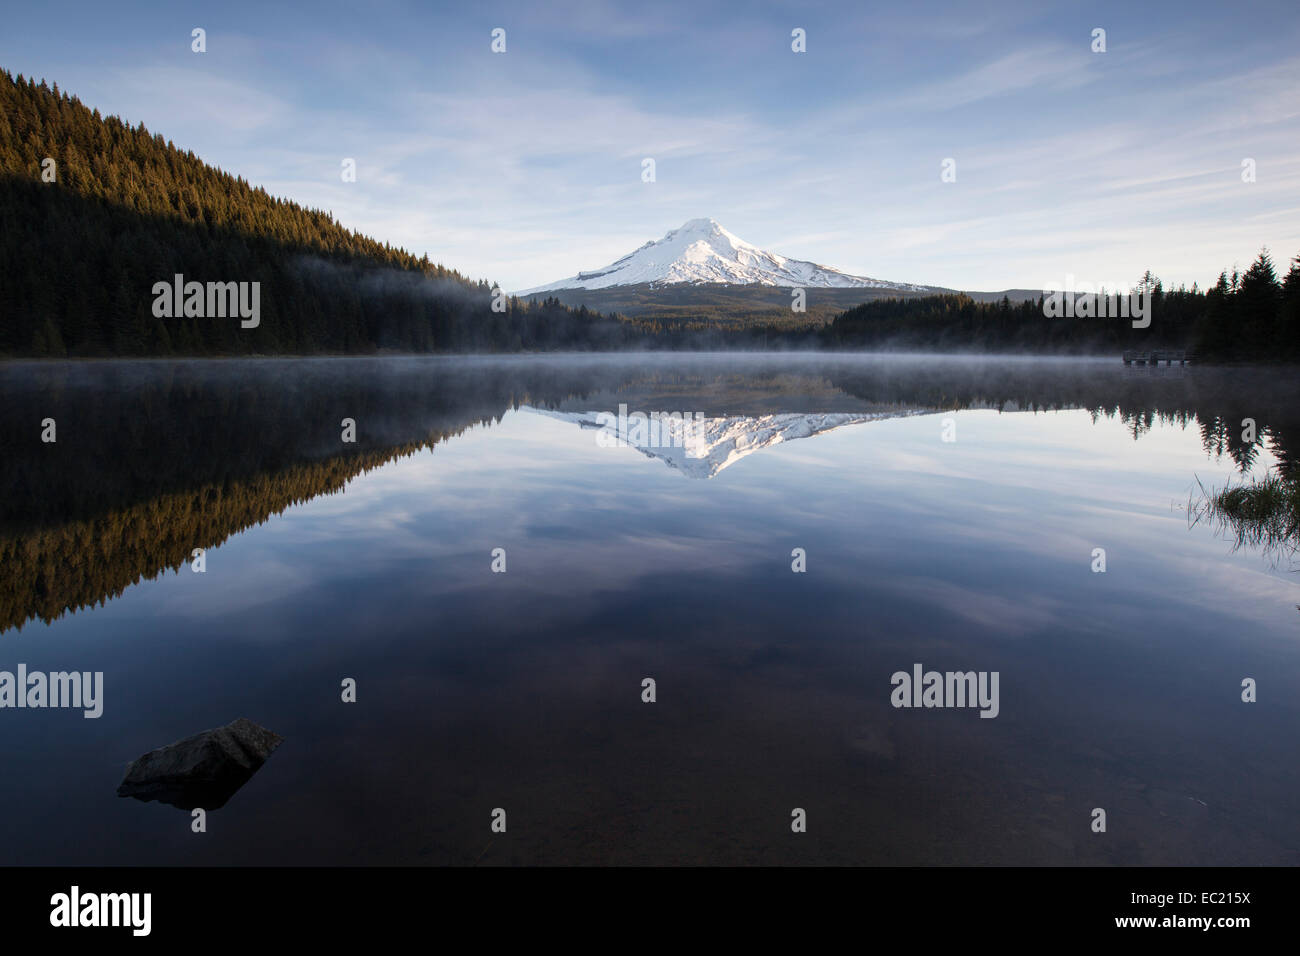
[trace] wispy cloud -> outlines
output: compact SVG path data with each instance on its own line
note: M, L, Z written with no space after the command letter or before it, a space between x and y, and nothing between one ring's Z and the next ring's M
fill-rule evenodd
M206 18L209 53L189 52L189 22L128 4L109 15L84 3L56 1L39 15L17 10L0 45L4 65L51 78L92 105L146 124L206 159L310 206L330 208L344 223L513 289L540 284L613 259L695 216L712 216L749 241L861 274L971 289L1033 285L1042 275L1127 275L1151 267L1169 283L1201 281L1266 244L1282 255L1300 249L1300 226L1293 215L1300 184L1300 34L1285 4L1262 4L1249 21L1227 21L1209 4L1180 4L1176 14L1102 1L1087 18L1020 1L977 14L954 3L927 2L893 10L713 8L671 0L649 7L606 0L580 0L556 8L508 2L489 11L428 8L393 0L377 15L347 9L312 18L261 10L240 0ZM87 29L51 40L50 19L82 23ZM489 32L498 25L509 31L508 53L492 54ZM1109 27L1106 54L1090 52L1092 25ZM1244 156L1257 161L1257 182L1244 184L1238 172ZM808 53L790 51L790 30L807 29ZM358 162L357 183L338 177L344 156ZM957 181L939 181L943 159L956 160ZM655 183L640 180L644 157L657 160Z

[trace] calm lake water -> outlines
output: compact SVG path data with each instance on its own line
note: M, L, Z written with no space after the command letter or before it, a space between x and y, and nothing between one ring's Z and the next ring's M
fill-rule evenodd
M1300 400L1294 373L1190 368L1126 369L1116 360L1010 360L921 357L640 355L634 356L27 364L0 366L0 670L104 672L103 717L56 709L0 709L0 864L1300 864L1300 579L1288 557L1242 547L1186 510L1195 491L1293 464ZM115 796L127 764L142 753L245 716L285 738L266 764L195 835L187 810ZM890 675L924 669L999 673L999 714L989 720L973 708L894 708ZM682 448L620 447L605 426L622 404L631 412L679 412L703 423ZM1258 702L1242 703L1242 679L1257 680ZM807 833L791 832L793 808L806 811ZM507 832L491 832L493 809L506 810ZM356 680L357 702L341 701L343 679ZM190 570L192 549L205 548L205 572ZM1093 833L1093 808L1106 810L1106 833ZM57 442L40 441L44 419L56 422ZM1263 440L1241 441L1248 416Z

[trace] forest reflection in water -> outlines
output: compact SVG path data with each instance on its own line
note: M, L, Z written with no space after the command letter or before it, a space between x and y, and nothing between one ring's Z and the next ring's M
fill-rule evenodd
M111 599L136 582L188 563L195 548L209 549L299 502L341 492L355 476L499 419L506 411L529 405L548 409L687 408L706 415L990 409L1013 411L1075 408L1122 419L1137 440L1158 421L1194 426L1209 457L1229 456L1245 474L1264 448L1272 452L1285 479L1296 472L1300 386L1284 372L1201 368L1131 369L1100 361L913 356L673 355L475 358L19 363L0 368L0 562L6 570L0 588L0 631ZM342 441L344 418L356 422L354 443ZM41 441L46 419L55 422L57 441ZM1245 441L1248 418L1259 440Z
M4 862L45 864L747 862L870 863L1295 863L1300 857L1293 742L1300 720L1294 577L1184 513L1189 488L1294 474L1296 383L1287 375L1243 369L1126 369L1117 361L794 355L617 356L26 364L0 372L1 670L103 672L103 716L6 709L0 753L18 787L0 789ZM284 739L272 758L217 810L222 839L195 843L173 807L117 798L126 763L154 749L245 717ZM586 422L620 408L685 413L750 441L693 463L659 450L606 448ZM891 708L890 674L918 666L1000 673L998 715ZM485 852L487 810L505 806L512 829ZM1087 814L1100 805L1112 815L1113 837L1095 839ZM1261 704L1241 703L1241 679L1261 678ZM809 831L790 841L791 807L808 810ZM339 702L342 679L355 678L358 703ZM644 677L658 679L657 703L641 701ZM187 569L195 548L206 548L206 574ZM509 573L492 573L495 549L509 553ZM807 553L807 573L791 573L794 549ZM1089 568L1099 547L1110 562L1104 575ZM41 442L44 420L55 422L57 442Z

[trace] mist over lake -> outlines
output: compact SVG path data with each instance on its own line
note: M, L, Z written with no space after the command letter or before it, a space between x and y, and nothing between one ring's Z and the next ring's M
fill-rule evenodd
M20 363L0 366L0 559L0 671L103 673L102 716L38 707L0 713L0 757L14 786L0 788L0 864L1227 864L1300 863L1295 740L1300 727L1300 594L1292 556L1237 543L1187 510L1199 490L1295 468L1300 383L1282 369L1126 368L1116 359L951 358L937 355L637 355ZM126 766L145 752L239 718L254 720L284 741L207 822L221 839L197 839L176 806L117 797ZM894 675L997 673L997 715L961 707L896 705ZM657 422L664 412L700 426L663 425L656 442L628 441L639 414ZM489 834L492 808L508 813L508 831ZM1104 840L1089 827L1094 807L1110 819ZM1245 678L1258 682L1258 702L1242 703ZM806 812L807 832L791 832L793 809ZM42 441L42 420L55 420L57 441ZM1260 439L1241 440L1249 416Z

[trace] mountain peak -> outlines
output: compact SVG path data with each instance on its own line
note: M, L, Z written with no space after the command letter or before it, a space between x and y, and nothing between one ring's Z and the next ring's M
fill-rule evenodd
M676 230L673 230L668 234L688 232L706 232L723 231L719 223L715 220L711 218L695 218L687 221L680 227Z
M524 405L519 410L574 424L586 429L603 431L609 446L624 446L635 449L648 458L660 460L687 478L708 479L753 453L785 442L816 436L841 427L928 413L931 409L899 407L883 411L808 413L774 413L740 416L672 420L658 426L662 429L657 445L639 444L627 434L627 421L612 412L595 411L581 412L555 411ZM626 406L620 408L620 415L626 415Z
M689 219L681 227L669 231L660 240L653 240L601 269L579 272L573 277L516 293L523 295L566 289L596 289L639 284L690 284L713 283L744 285L894 289L904 291L927 291L926 287L851 275L809 261L790 259L750 244L727 230L711 217Z

